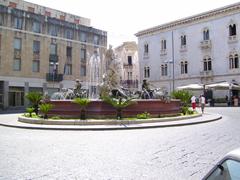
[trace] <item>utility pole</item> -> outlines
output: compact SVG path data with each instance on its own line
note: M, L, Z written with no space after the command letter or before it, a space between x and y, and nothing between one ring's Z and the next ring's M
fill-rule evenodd
M174 34L172 29L172 67L173 65L172 69L173 67L172 74L173 78L172 76L172 81L173 85L172 83L173 91L175 90L175 70L174 66L175 62L174 51Z

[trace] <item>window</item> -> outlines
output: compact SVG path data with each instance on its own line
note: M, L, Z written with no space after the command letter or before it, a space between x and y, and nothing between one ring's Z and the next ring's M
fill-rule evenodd
M38 54L40 53L40 41L35 41L34 39L33 44L33 53Z
M72 75L72 65L70 64L65 64L64 70L64 74L67 75Z
M166 50L166 40L161 40L161 50Z
M186 35L182 35L181 38L181 47L185 47L186 45Z
M144 78L149 78L150 76L150 68L148 67L144 67Z
M67 58L68 57L72 57L72 47L67 46L66 51Z
M145 44L144 47L144 54L146 54L147 55L149 51L149 47L148 44Z
M132 56L128 56L128 65L132 65Z
M40 22L34 21L33 23L32 30L33 32L40 33L41 31L41 26Z
M132 72L128 72L128 80L132 80Z
M232 24L230 25L229 26L229 36L236 36L236 24Z
M209 40L210 39L209 36L209 29L205 29L203 32L203 40Z
M20 71L21 69L21 59L14 59L13 64L13 70L16 71Z
M86 62L86 49L85 48L81 48L80 57L81 58L81 62Z
M203 60L203 70L206 71L211 71L212 69L212 59L211 58L207 56L207 58L206 56Z
M17 50L21 50L21 39L19 38L15 38L14 41L14 49Z
M87 34L84 32L80 32L80 41L83 42L87 42Z
M4 23L4 14L2 13L0 13L0 25L3 25Z
M71 29L66 29L65 32L65 38L69 39L73 39L73 30Z
M13 17L13 27L17 29L22 29L23 21L23 19L19 17Z
M240 179L240 162L230 159L225 160L222 164L218 165L214 171L205 179L207 180L219 180L223 179L230 180Z
M182 61L181 64L181 74L187 74L188 72L188 65L187 61Z
M234 55L230 55L229 58L229 69L232 69L239 68L239 61L238 54L232 54Z
M38 60L33 60L32 65L32 71L35 72L40 72L40 61Z
M57 53L57 45L55 44L51 44L50 47L50 54L52 55L56 55Z
M1 37L2 37L0 33L0 51L1 49L1 39L2 41Z
M92 40L95 42L92 42L96 45L99 45L100 43L99 36L98 35L94 35L94 39Z
M56 36L57 36L58 32L58 27L55 25L51 25L53 24L49 25L49 35Z
M80 72L80 76L86 76L86 66L82 65L81 64Z
M161 75L163 76L167 76L168 74L168 69L167 64L162 64L161 67Z

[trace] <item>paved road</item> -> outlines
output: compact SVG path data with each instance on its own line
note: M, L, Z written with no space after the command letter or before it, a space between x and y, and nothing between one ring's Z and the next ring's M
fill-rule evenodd
M212 165L215 162L223 155L229 151L240 146L240 108L207 108L208 112L220 113L223 114L223 119L218 121L205 124L201 124L189 126L165 128L133 130L119 131L66 131L32 130L9 128L0 126L0 179L87 179L109 179L113 180L126 179L160 179L175 180L200 179Z

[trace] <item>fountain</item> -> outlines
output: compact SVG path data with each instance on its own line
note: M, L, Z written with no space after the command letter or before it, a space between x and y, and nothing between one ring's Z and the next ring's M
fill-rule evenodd
M88 118L111 118L116 117L116 109L110 105L101 100L101 97L110 96L114 98L119 98L119 97L127 99L130 98L128 94L125 89L121 87L120 82L122 70L123 65L121 59L117 58L113 52L111 45L105 54L105 70L102 78L101 79L102 65L103 61L101 61L98 50L96 50L90 58L89 65L89 73L88 92L84 89L81 88L81 83L76 79L76 84L74 89L63 89L59 92L53 94L50 101L55 107L49 112L49 116L74 117L79 117L79 106L71 100L77 97L84 98L90 98L91 102L86 109L86 113ZM180 100L167 100L163 98L161 99L135 99L136 103L133 104L123 110L123 117L136 117L136 115L146 112L151 114L151 117L161 117L159 116L169 114L174 115L180 112ZM155 94L164 94L158 90Z

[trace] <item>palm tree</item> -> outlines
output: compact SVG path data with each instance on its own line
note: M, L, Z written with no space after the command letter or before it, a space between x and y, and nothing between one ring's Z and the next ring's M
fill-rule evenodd
M34 113L35 111L36 115L38 115L38 111L39 105L41 101L43 96L42 95L41 93L34 91L33 92L29 92L25 97L29 100L32 105L33 109L34 107Z
M40 110L44 115L43 116L44 119L48 119L48 113L53 107L53 105L51 104L45 103L40 105L39 104Z
M89 99L85 98L76 98L72 101L75 103L79 105L80 107L80 119L84 120L85 118L86 120L86 108L91 101Z
M122 119L122 110L127 107L133 104L135 104L138 102L134 101L133 100L132 102L133 98L126 98L126 99L121 97L119 98L118 99L107 96L103 96L105 97L102 97L103 101L111 105L116 109L117 113L117 119Z

